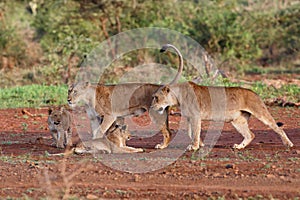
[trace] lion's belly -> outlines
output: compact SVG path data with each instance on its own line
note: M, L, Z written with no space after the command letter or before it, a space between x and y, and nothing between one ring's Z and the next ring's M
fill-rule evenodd
M208 112L202 112L200 115L201 120L206 121L219 121L230 122L235 119L239 116L240 116L241 112L240 111L236 111L232 110L231 111L227 110L218 110L220 111Z

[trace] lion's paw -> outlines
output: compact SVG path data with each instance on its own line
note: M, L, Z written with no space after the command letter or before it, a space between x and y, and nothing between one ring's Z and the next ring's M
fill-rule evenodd
M166 145L162 144L157 144L155 147L155 149L163 149L167 147Z
M195 147L194 145L189 145L187 148L188 151L190 151L194 150L195 151L199 149L199 147Z
M283 142L286 146L291 147L295 146L294 145L291 141L288 140Z
M83 154L89 152L84 148L75 148L74 151L75 154Z
M144 149L140 148L136 148L136 152L144 152Z
M234 144L233 147L235 149L243 149L244 147L244 145L240 144Z

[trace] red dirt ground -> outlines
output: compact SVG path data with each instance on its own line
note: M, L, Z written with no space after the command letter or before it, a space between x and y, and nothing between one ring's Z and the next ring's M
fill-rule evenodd
M196 152L186 152L172 164L148 173L130 173L112 169L102 164L101 160L95 158L91 155L49 156L48 153L56 153L64 151L51 146L51 139L47 124L47 108L35 109L25 109L34 115L30 116L22 113L22 109L14 109L0 110L0 183L1 187L0 194L1 198L13 197L38 199L42 198L57 199L65 198L80 199L118 198L143 199L244 199L296 199L300 198L300 108L286 108L272 107L268 109L276 120L284 123L284 129L295 146L291 149L285 148L277 134L254 118L250 118L250 127L256 135L255 139L246 149L238 151L231 148L233 144L241 142L242 138L233 128L230 124L225 124L222 134L217 143L207 156L200 158ZM133 139L128 142L129 145L147 148L145 155L155 151L154 147L162 138L160 133L148 139ZM176 126L179 117L173 116L170 119L171 128ZM207 124L203 125L203 133L207 128ZM134 120L141 121L146 120L144 119Z

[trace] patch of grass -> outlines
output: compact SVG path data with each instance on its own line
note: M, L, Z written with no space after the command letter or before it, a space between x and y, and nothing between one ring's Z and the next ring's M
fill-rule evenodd
M127 193L127 191L119 189L116 189L115 192L119 195L123 195Z
M300 88L298 85L294 84L287 84L283 85L279 88L276 88L272 86L268 86L268 85L260 81L255 81L257 82L250 83L250 87L247 83L241 82L231 82L230 79L224 78L219 78L221 79L217 79L214 83L207 82L209 83L204 82L200 84L203 85L212 85L216 86L235 87L245 87L250 89L257 93L262 99L266 99L283 98L287 101L295 102L296 103L300 101Z
M253 154L249 153L251 152L247 150L243 151L238 151L236 154L236 156L240 159L244 161L252 162L253 161L258 161L261 159L256 158Z
M18 144L21 142L17 141L2 141L1 144L3 145L7 145Z
M16 156L8 155L0 155L0 161L7 163L13 164L20 163L25 163L29 162L34 163L39 163L43 161L36 160L32 158L30 153L25 154Z
M291 157L287 159L292 162L296 162L300 160L299 159L298 157Z
M24 86L0 89L0 109L8 108L27 107L37 107L53 105L61 105L66 103L67 95L67 86L65 85L56 86L50 85L51 86L45 85L28 85Z
M258 94L261 98L266 99L275 98L279 97L286 98L286 101L297 102L300 100L300 88L298 85L292 84L286 84L279 88L272 87L265 84L261 82L256 82L252 85L251 89Z
M1 155L0 157L0 161L7 163L15 163L15 161L12 156L5 155Z
M28 128L28 124L24 122L22 124L22 129L24 133L27 132Z

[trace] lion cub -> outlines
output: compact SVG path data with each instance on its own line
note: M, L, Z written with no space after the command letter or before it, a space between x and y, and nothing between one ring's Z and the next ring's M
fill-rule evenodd
M86 153L97 153L101 152L106 153L128 153L143 152L143 148L137 148L126 146L126 141L130 139L131 136L129 131L127 129L127 125L124 125L124 118L117 118L117 119L111 126L106 133L107 133L107 136L102 137L104 138L99 138L82 143L75 148L74 152L79 154Z
M67 146L72 146L72 139L71 124L72 120L70 112L64 107L60 107L62 108L54 110L51 107L48 111L49 115L48 118L48 125L54 141L55 146L58 148L64 148Z

